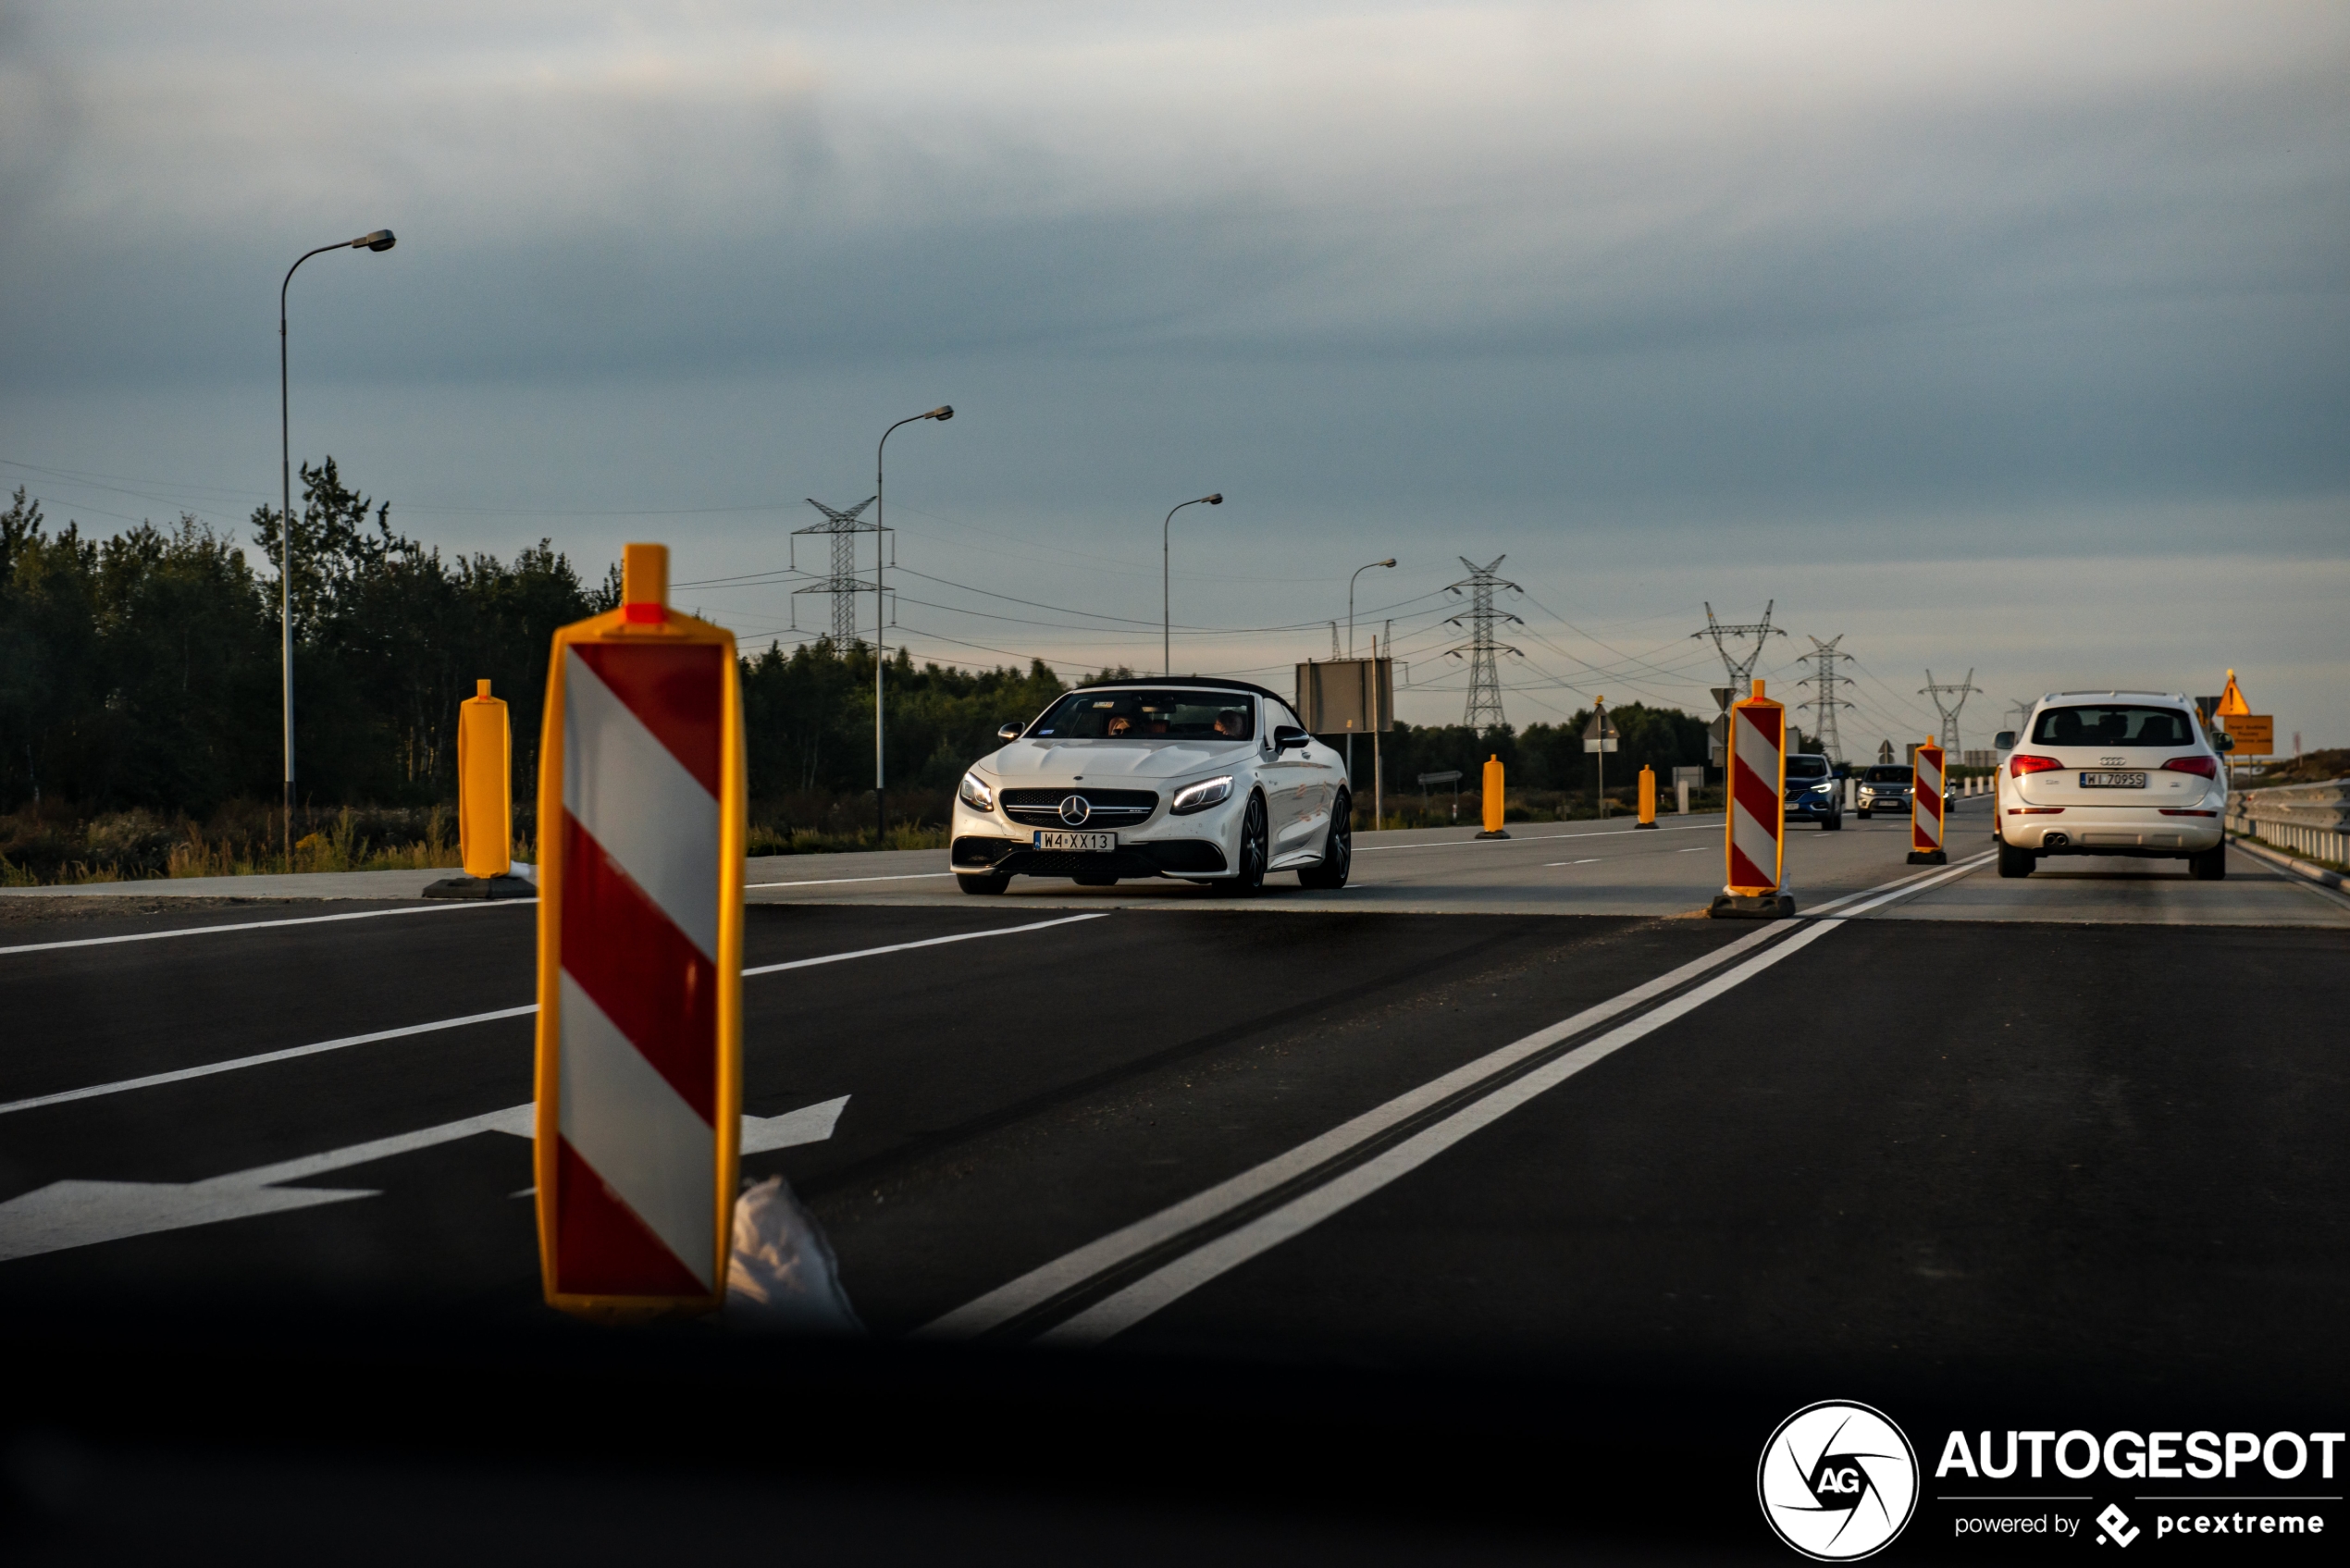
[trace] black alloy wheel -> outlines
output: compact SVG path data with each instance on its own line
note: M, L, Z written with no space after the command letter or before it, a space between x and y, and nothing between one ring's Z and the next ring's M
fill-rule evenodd
M1243 897L1255 895L1263 886L1268 856L1268 816L1262 795L1252 794L1244 813L1238 853L1237 875L1210 884L1224 896Z
M995 895L1006 893L1011 880L1008 874L990 874L973 875L958 873L956 877L959 886L964 894L977 895Z
M1330 890L1344 888L1351 871L1351 796L1342 789L1335 803L1322 861L1317 865L1301 869L1296 875L1303 887Z

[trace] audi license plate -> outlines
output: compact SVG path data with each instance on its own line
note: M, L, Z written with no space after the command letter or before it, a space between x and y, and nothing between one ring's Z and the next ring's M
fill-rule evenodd
M1117 835L1114 832L1095 831L1035 830L1033 836L1033 847L1041 851L1092 853L1108 853L1115 851Z
M2080 776L2080 786L2084 788L2113 788L2144 789L2147 784L2147 774L2143 772L2084 772Z

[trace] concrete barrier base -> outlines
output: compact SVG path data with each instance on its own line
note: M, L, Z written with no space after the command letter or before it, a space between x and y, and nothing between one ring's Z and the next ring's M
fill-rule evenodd
M1948 865L1948 856L1946 851L1941 849L1922 851L1911 851L1907 858L1907 863L1913 865Z
M1505 831L1495 830L1488 832L1480 832L1476 835L1478 840L1507 839L1512 836Z
M1781 892L1762 895L1737 895L1726 893L1716 895L1709 906L1708 916L1716 919L1771 919L1792 918L1796 913L1796 902L1790 895Z
M421 895L426 898L489 900L502 898L526 898L538 896L538 890L534 883L511 874L485 879L464 876L443 879L427 885Z

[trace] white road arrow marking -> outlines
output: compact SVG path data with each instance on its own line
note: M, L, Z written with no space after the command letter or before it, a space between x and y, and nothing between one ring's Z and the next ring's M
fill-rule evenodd
M527 1139L534 1135L535 1105L526 1104L455 1121L190 1183L155 1183L66 1179L0 1203L0 1262L139 1236L379 1195L378 1191L297 1187L280 1185L487 1132L501 1132ZM742 1153L760 1154L829 1140L849 1098L845 1095L771 1117L743 1117Z

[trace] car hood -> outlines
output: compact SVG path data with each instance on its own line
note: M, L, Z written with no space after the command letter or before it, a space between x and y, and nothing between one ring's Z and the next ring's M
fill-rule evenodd
M1120 741L1056 741L1048 739L1014 741L985 759L980 765L1011 787L1025 784L1056 784L1071 782L1082 775L1086 782L1108 783L1113 780L1163 781L1221 766L1237 766L1255 753L1254 742L1205 742L1187 740L1158 743Z

